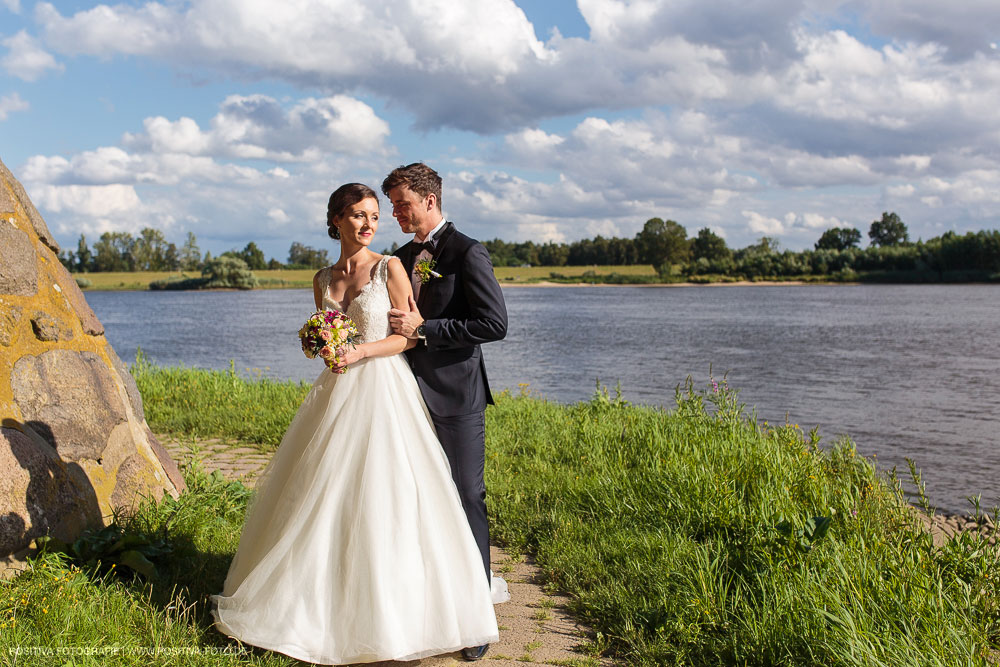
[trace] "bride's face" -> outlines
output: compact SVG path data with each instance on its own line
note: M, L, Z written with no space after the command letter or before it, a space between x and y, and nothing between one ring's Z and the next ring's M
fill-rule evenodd
M342 242L352 242L364 246L368 246L373 238L378 227L379 217L379 206L376 200L372 198L366 198L357 203L347 207L336 223L340 234Z

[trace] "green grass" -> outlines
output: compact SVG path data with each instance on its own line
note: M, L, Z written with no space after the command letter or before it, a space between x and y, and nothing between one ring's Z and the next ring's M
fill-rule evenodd
M86 279L90 284L82 289L86 291L128 290L147 290L150 283L158 280L179 279L200 276L200 272L150 272L102 272L72 273L73 278Z
M656 278L656 271L650 265L633 265L628 266L500 267L496 267L494 271L499 281L507 283L533 283L544 281L576 282L585 274L591 274L590 279L597 282L612 275L642 278L649 280ZM86 279L90 284L82 289L86 291L105 290L147 290L151 282L182 279L201 276L199 271L191 272L114 272L74 273L72 277ZM265 289L311 288L315 269L283 270L260 270L252 272L258 279L258 287ZM553 279L553 273L564 277Z
M591 648L631 665L985 665L1000 636L1000 560L997 549L968 533L938 550L919 532L893 478L885 478L844 439L833 451L820 450L816 438L792 425L766 426L746 414L723 382L716 391L679 390L675 411L631 406L604 391L588 402L566 406L523 395L503 394L488 412L487 479L493 536L514 554L532 552L547 581L547 588L569 594L569 608L595 630ZM74 571L51 557L34 562L34 570L0 586L0 626L0 655L13 646L156 646L201 649L235 646L210 628L203 601L219 589L235 547L248 494L240 486L188 472L190 490L179 501L146 506L129 524L134 531L168 535L175 549L158 580L148 583ZM282 433L305 389L303 384L246 380L232 373L156 368L140 362L135 370L151 427L158 432L191 433L271 443ZM291 664L279 656L258 651L241 656L200 654L158 664ZM117 662L76 662L71 664L146 664L128 655ZM265 428L246 428L253 407Z
M657 274L651 265L605 266L570 266L548 267L543 266L521 267L495 267L494 272L500 284L519 283L555 282L579 282L588 279L598 282L602 279L613 275L631 277L643 279L655 279Z
M570 608L600 632L598 641L630 665L978 665L1000 640L998 550L969 535L935 551L929 537L916 530L896 483L881 477L847 440L828 452L793 425L767 426L747 418L724 383L717 392L681 391L675 412L626 406L605 394L588 403L564 406L527 397L505 398L489 414L488 479L495 537L508 546L533 552L547 576L574 599ZM810 540L807 522L814 517L830 518L829 531Z
M50 553L31 561L29 570L0 585L0 660L3 664L79 666L115 665L200 666L252 665L285 667L299 663L281 655L241 646L212 629L207 604L208 595L220 592L237 541L250 492L240 484L204 474L196 467L185 472L188 490L179 500L145 504L134 515L117 518L129 533L165 535L175 549L171 557L159 565L159 574L147 581L115 568L108 571L83 570L64 558ZM33 654L14 655L17 650L37 652Z
M278 445L287 427L311 386L304 382L271 380L267 378L249 380L237 374L232 366L228 372L180 367L164 368L153 366L146 361L140 350L131 370L143 397L147 421L157 432L237 440L272 449Z
M186 272L161 272L107 272L73 273L73 277L84 279L91 283L82 289L86 291L109 290L146 290L152 282L201 277L200 271ZM315 269L299 270L283 270L260 270L252 272L258 279L260 288L311 288Z

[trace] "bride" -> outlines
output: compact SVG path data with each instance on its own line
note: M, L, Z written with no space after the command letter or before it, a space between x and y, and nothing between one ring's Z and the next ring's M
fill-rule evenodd
M380 219L376 192L361 184L345 184L331 194L327 217L330 236L340 240L341 254L335 265L319 270L314 279L315 306L343 311L357 324L363 342L344 352L345 374L323 370L293 420L273 458L261 478L221 595L213 596L216 627L238 640L314 663L333 664L415 659L497 641L498 631L489 584L483 578L482 561L416 381L401 352L414 342L390 332L389 308L407 308L412 284L398 258L380 255L369 249Z

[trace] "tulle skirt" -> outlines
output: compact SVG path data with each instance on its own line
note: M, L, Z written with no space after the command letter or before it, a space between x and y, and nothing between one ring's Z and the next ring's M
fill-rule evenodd
M260 480L221 596L214 596L216 627L241 641L314 663L333 664L413 659L497 641L498 633L491 589L443 452L410 369L401 355L363 360L340 376L325 370L315 382Z

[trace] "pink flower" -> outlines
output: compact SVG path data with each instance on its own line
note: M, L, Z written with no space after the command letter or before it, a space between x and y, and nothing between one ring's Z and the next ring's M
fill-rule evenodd
M332 359L335 355L335 351L330 345L326 345L320 350L319 355L320 357L326 360Z
M329 330L321 330L319 333L321 339L328 342L332 339L333 335Z

